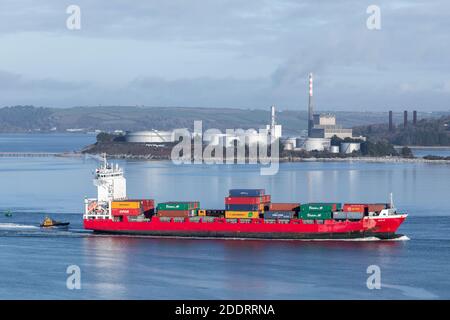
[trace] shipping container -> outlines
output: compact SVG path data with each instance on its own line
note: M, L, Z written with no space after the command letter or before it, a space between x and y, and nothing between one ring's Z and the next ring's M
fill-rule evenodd
M141 206L144 212L150 210L154 209L155 207L155 201L152 199L143 199L138 201L140 201L141 202Z
M160 217L189 217L196 216L196 210L158 210L158 211L157 215Z
M130 216L136 216L142 214L142 210L139 208L112 208L111 211L112 216L119 216L123 215Z
M199 208L199 202L195 202L193 201L191 202L168 202L160 203L157 205L157 209L160 210L188 210L195 209Z
M129 209L138 209L141 207L141 203L140 201L132 200L133 201L128 200L126 201L112 201L111 204L111 208L114 209L126 208Z
M365 204L352 204L346 203L345 205L344 203L343 210L345 212L365 212L367 205Z
M249 219L259 218L259 212L257 211L225 211L225 218L230 219L240 219L251 218Z
M336 212L333 212L333 219L338 220L346 220L347 218L347 213L345 212L340 211Z
M310 212L328 212L339 211L341 208L341 204L337 203L306 203L308 204L304 204L300 205L300 211L305 213Z
M225 210L217 210L213 209L215 210L208 209L210 210L205 210L206 212L206 216L217 217L224 217L225 215Z
M252 205L236 204L232 205L230 204L226 204L225 206L225 210L228 211L257 211L261 209L261 205ZM262 205L263 207L265 206L263 205Z
M264 219L292 219L294 216L295 212L291 211L269 211L264 213Z
M360 220L364 217L364 213L362 212L347 212L347 219L350 220Z
M206 210L198 210L198 216L203 216L201 217L206 216Z
M247 197L258 196L262 196L265 194L265 190L263 189L230 189L229 192L229 196L232 197Z
M273 211L298 211L300 206L300 204L298 203L271 203L269 207L270 209L268 210Z
M302 219L308 219L306 220L314 219L319 220L332 219L332 212L317 211L311 212L312 211L308 212L300 212L299 214L299 218Z
M257 196L255 197L226 197L225 200L225 204L244 204L250 205L255 204L259 204L263 203L262 198L263 197Z
M378 204L368 204L368 212L380 212L382 210L386 209L388 206L388 204L380 203L376 203Z

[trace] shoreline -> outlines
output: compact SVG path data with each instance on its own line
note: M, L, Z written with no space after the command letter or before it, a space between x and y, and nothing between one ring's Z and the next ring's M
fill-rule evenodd
M359 157L329 158L316 158L284 157L279 159L278 163L301 162L358 162L381 163L421 163L444 164L450 164L450 159L436 159L436 160L420 158L384 157L363 157ZM0 158L12 158L35 157L101 157L101 154L77 152L0 152ZM171 159L164 157L157 157L150 155L141 155L119 154L112 155L108 153L107 157L114 159L135 160L158 161L171 161ZM245 163L237 163L240 164L248 164L249 160L253 160L254 164L262 164L252 159L245 158ZM211 159L205 158L202 163L211 162L217 159ZM270 158L264 158L266 163L270 163ZM224 158L223 162L214 164L226 164Z
M336 158L304 158L292 157L290 158L280 158L278 163L301 162L360 162L383 163L427 163L450 164L450 160L440 159L435 160L420 158L413 158L391 157L358 157ZM121 154L119 155L109 155L107 156L114 159L135 160L160 161L171 161L170 159L164 158L156 158L151 156L143 155L137 155ZM85 153L83 154L96 157L100 156L100 154L93 154ZM203 159L203 162L211 162L216 159ZM248 164L249 159L246 157L246 162L241 164ZM225 164L225 160L224 158L223 164ZM260 164L259 162L254 164ZM264 159L267 161L268 159Z

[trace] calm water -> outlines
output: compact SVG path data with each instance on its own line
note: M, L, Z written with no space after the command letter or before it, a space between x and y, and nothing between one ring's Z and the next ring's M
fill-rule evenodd
M76 151L87 145L95 142L96 138L94 134L70 133L56 133L50 134L45 133L41 134L0 134L0 152L65 152Z
M234 187L263 187L278 201L386 201L389 192L393 191L397 207L411 214L399 231L409 237L410 241L374 242L360 241L321 242L160 239L120 236L98 236L82 230L81 217L83 197L96 195L92 181L92 172L98 164L93 158L0 158L0 211L13 210L13 217L0 216L0 298L117 299L188 299L241 298L286 299L313 298L328 299L339 298L373 299L412 298L439 299L450 298L450 212L448 201L450 186L450 166L437 164L353 163L284 163L276 176L260 176L258 166L175 166L167 162L120 161L126 172L129 196L154 198L158 200L200 200L204 207L222 208L227 189ZM71 227L68 231L40 230L37 226L47 212L58 219L71 221ZM81 268L82 290L67 290L66 285L66 267L74 264ZM381 269L382 290L368 290L366 285L368 265L378 265ZM56 138L54 145L64 144Z

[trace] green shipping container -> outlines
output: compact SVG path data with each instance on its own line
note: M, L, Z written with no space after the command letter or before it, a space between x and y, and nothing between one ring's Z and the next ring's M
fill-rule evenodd
M167 202L163 203L159 203L156 208L159 210L191 210L199 208L199 202Z
M306 204L302 204L300 207L300 211L304 213L311 212L327 212L340 211L341 209L341 204L339 203L308 203Z
M332 219L332 212L301 212L299 213L299 217L300 219L309 220L315 219L318 220L323 220Z

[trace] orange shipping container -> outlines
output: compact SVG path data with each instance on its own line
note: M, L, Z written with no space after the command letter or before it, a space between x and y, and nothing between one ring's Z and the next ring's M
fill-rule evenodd
M114 209L126 208L129 209L139 209L141 204L140 201L112 201L111 204L111 208Z

